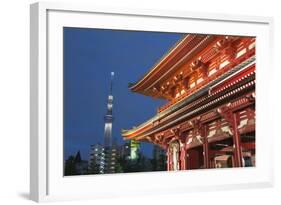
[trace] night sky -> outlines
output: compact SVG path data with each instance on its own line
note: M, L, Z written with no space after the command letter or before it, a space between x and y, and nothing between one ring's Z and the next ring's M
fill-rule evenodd
M175 33L145 32L137 31L104 30L100 29L75 28L64 28L64 137L64 153L66 158L80 150L82 159L88 160L91 144L99 143L103 144L104 126L104 116L106 112L107 97L109 92L110 80L110 73L115 72L113 84L113 114L114 118L113 127L113 136L121 145L125 142L120 134L122 128L129 129L142 123L156 114L157 107L158 107L166 102L162 100L158 100L136 93L131 92L128 87L128 83L132 83L137 81L143 77L151 68L183 35ZM143 152L146 156L150 157L152 153L152 145L143 142L141 146Z

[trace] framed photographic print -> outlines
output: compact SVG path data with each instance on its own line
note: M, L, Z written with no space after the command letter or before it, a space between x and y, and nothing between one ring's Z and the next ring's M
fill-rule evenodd
M185 12L97 8L93 5L46 3L36 3L31 6L31 199L37 201L63 200L121 196L154 193L168 193L222 189L260 187L272 186L273 181L272 140L273 133L270 128L271 113L265 109L271 105L271 97L267 91L270 87L270 80L272 40L272 19L267 17L239 16Z

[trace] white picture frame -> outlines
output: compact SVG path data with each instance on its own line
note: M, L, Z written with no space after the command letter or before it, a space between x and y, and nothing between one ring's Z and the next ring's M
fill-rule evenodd
M273 47L273 19L269 17L246 16L206 13L200 13L177 11L165 11L116 8L98 8L91 4L52 3L40 2L31 5L30 25L30 75L31 79L30 88L31 95L30 100L31 113L30 142L30 198L36 202L57 200L88 199L132 195L173 193L179 192L214 190L273 186L273 152L271 148L274 140L268 140L263 136L274 136L273 131L269 129L272 118L272 114L270 109L265 112L266 108L271 107L272 96L268 91L271 87L270 76L266 69L271 69L271 74L274 72L271 59ZM221 170L203 170L172 172L139 173L93 176L63 177L62 150L62 109L62 26L85 27L155 31L223 34L253 36L257 36L257 131L257 166L249 169L236 168ZM72 187L79 187L77 190Z

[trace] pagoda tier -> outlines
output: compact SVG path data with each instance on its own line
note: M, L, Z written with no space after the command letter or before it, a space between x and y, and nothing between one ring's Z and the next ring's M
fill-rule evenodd
M159 108L157 114L149 120L140 125L129 130L122 130L122 135L126 140L131 139L157 144L167 151L167 169L172 170L234 166L239 167L247 165L248 156L254 166L255 145L255 38L249 37L206 35L187 35L175 46L139 81L130 87L131 91L158 98L163 98L168 100L167 104Z

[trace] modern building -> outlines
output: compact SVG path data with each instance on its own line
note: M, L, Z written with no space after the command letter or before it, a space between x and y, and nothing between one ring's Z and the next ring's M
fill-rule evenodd
M104 173L104 154L104 146L99 144L93 144L95 145L91 145L89 161L88 165L88 169L90 174L95 174Z
M163 106L158 108L157 114L147 121L131 129L121 131L124 139L148 142L160 146L165 150L167 157L167 170L179 170L209 168L255 166L255 74L256 70L255 57L255 37L248 37L217 35L187 34L173 47L137 82L130 85L130 91L154 98L164 99L168 102Z
M117 148L113 146L111 147L106 147L104 148L103 157L104 157L102 161L103 165L104 165L104 169L102 173L114 173L116 172L116 168L117 158L118 157L117 152Z

